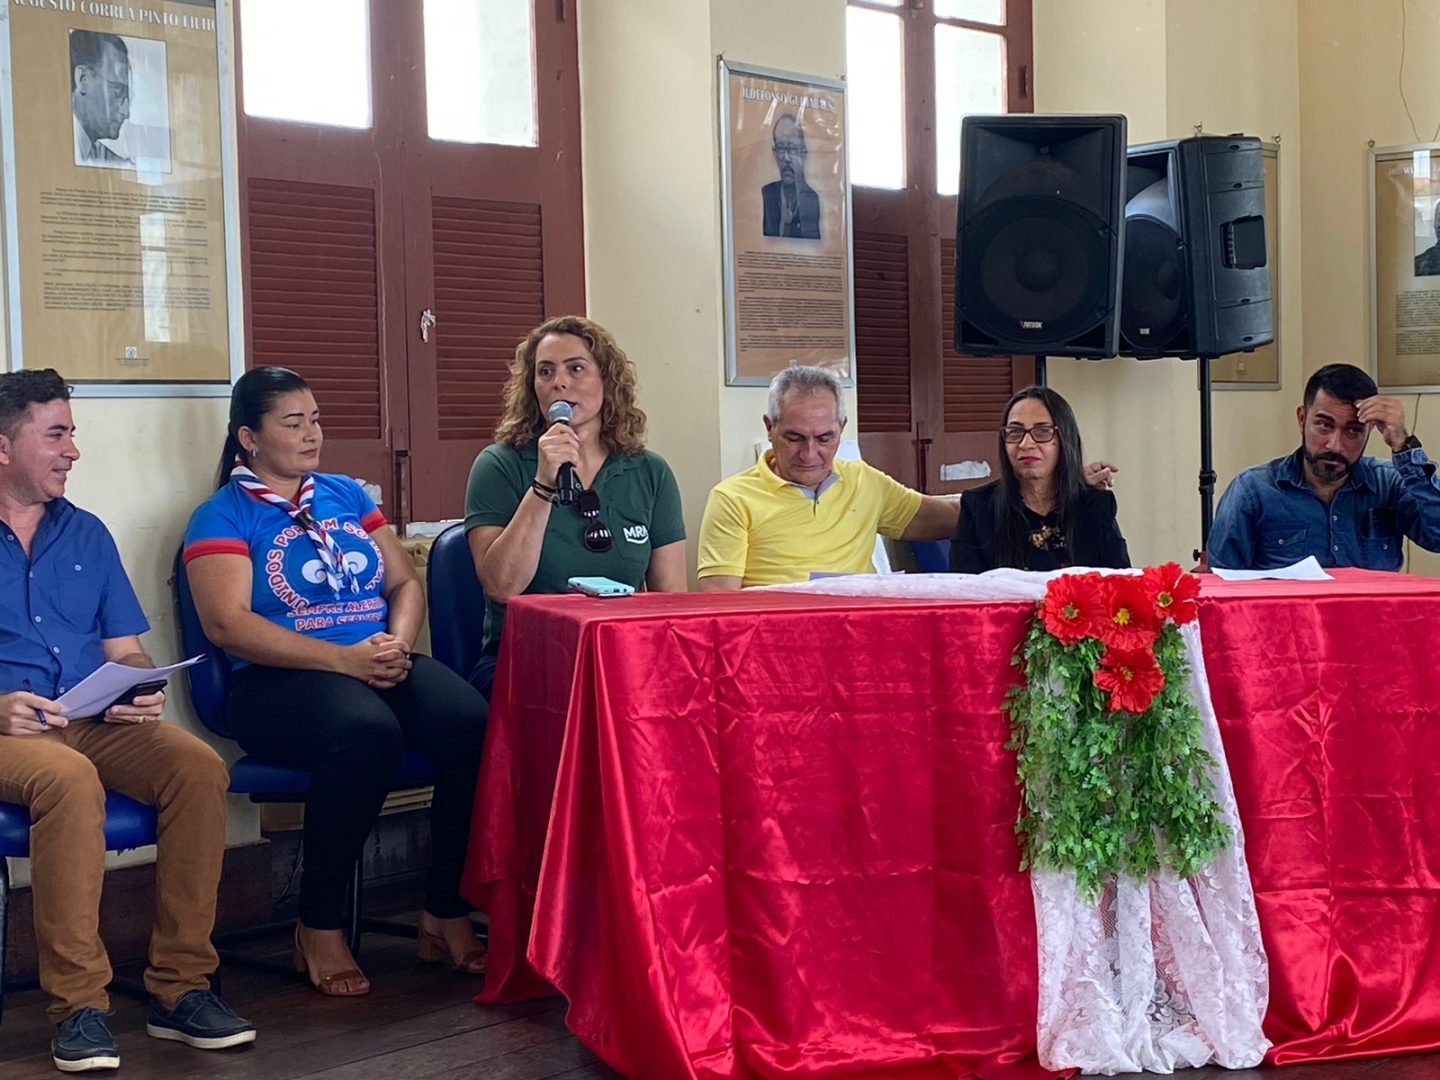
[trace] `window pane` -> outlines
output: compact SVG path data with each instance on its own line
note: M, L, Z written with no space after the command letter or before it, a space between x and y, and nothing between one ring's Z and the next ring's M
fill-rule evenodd
M243 0L240 6L241 26L242 81L245 110L249 115L354 128L371 127L369 19L367 0Z
M537 144L535 72L530 0L425 0L424 7L428 131L431 138L461 142L533 146Z
M1004 0L935 0L934 11L936 16L942 18L957 18L1000 25L1005 21Z
M850 152L848 156L852 185L899 189L905 186L903 92L903 29L900 16L851 6L847 8L847 68Z
M960 133L962 116L973 113L999 113L1004 111L1004 63L1003 40L1001 35L938 24L935 29L936 112L935 117L937 177L937 191L944 196L957 194L960 162Z

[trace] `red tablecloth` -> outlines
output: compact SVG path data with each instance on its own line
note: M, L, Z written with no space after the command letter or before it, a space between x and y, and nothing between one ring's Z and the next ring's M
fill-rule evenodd
M1373 572L1340 571L1334 584L1251 583L1210 591L1200 619L1210 685L1246 834L1246 850L1270 967L1270 1005L1265 1030L1276 1045L1267 1059L1275 1063L1384 1054L1440 1047L1440 676L1440 581Z
M1035 1076L1035 927L1012 829L1018 798L1000 700L1015 676L1008 662L1031 608L1025 603L954 604L748 593L595 600L579 597L524 598L511 604L476 807L465 892L491 915L491 959L484 1000L505 1000L559 990L570 1000L569 1026L603 1058L630 1077L727 1078L867 1075L894 1078ZM1440 949L1431 949L1440 854L1440 796L1428 781L1440 764L1432 659L1440 646L1440 582L1352 571L1327 584L1206 582L1201 617L1210 680L1237 792L1271 969L1270 1034L1276 1062L1440 1046Z

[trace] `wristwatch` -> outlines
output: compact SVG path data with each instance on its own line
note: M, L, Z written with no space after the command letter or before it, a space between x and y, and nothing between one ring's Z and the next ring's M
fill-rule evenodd
M1401 448L1395 453L1397 453L1420 449L1422 445L1421 442L1415 434L1410 434L1403 443Z

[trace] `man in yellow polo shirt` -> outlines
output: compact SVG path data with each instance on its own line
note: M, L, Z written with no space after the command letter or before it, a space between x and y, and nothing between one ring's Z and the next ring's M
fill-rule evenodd
M698 573L700 590L714 590L806 581L813 572L870 573L876 534L908 540L944 540L954 534L959 502L918 493L862 461L834 461L846 420L840 381L832 371L817 367L790 367L772 380L765 425L772 446L753 467L723 481L710 492L700 531Z

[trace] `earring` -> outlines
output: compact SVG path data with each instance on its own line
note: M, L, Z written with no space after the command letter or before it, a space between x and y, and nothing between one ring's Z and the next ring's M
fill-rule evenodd
M250 455L252 459L258 459L260 452L258 447L250 449Z

